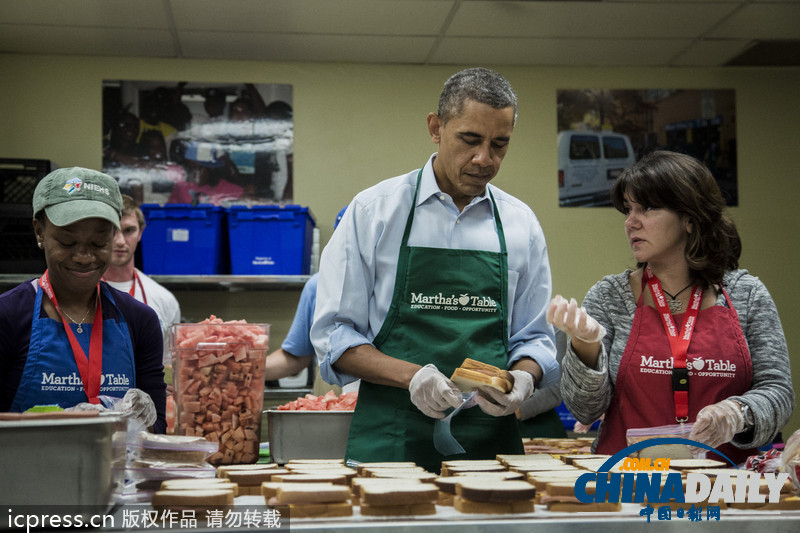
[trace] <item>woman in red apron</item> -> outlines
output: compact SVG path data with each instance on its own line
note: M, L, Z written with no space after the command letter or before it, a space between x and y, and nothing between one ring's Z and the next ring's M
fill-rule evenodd
M623 172L610 193L615 207L626 215L625 231L639 268L614 276L606 276L589 291L582 307L557 295L548 310L548 321L572 336L562 369L562 391L567 407L585 424L605 415L595 447L597 453L612 454L627 446L626 434L629 429L686 423L694 424L687 438L715 447L739 464L759 446L771 442L791 413L794 403L786 344L775 306L761 281L737 268L741 245L735 225L724 212L725 202L712 175L701 163L686 155L662 151L650 154Z

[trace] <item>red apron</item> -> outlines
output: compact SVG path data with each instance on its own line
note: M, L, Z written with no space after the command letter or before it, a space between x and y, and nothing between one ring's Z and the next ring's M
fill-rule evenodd
M658 312L655 308L643 304L640 295L629 339L621 359L615 386L615 392L602 424L596 454L614 454L627 446L626 433L627 429L676 424L675 403L672 386L672 355L668 338ZM687 354L687 364L689 371L688 422L695 422L699 409L735 395L740 395L751 389L752 369L750 354L736 312L731 303L727 293L723 291L729 307L715 305L699 312ZM726 443L716 448L738 464L758 451L740 449ZM678 331L682 326L685 314L673 316ZM647 289L643 283L642 294Z

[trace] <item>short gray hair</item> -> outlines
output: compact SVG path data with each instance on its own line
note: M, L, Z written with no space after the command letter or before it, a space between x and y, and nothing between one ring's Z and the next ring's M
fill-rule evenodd
M515 124L517 116L517 96L510 84L505 78L495 71L484 68L469 68L452 75L445 83L439 98L438 114L443 123L460 114L466 100L472 100L499 109L513 107Z

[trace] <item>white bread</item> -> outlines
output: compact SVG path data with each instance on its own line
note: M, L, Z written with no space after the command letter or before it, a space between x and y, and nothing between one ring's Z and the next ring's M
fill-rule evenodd
M281 474L273 476L269 481L300 483L329 483L341 485L348 485L348 480L346 476L342 474L327 474L323 473L315 474L303 474L292 473L288 474Z
M308 465L333 465L344 466L344 459L290 459L285 466L288 467L291 465L299 464Z
M234 497L233 491L228 489L201 489L196 490L161 490L154 493L151 500L151 505L154 509L178 511L187 510L198 510L213 509L233 505Z
M262 482L271 480L273 476L280 471L277 469L266 469L264 470L232 470L224 472L224 479L237 483L240 487L247 486L260 486Z
M463 481L459 481L456 485L456 495L470 501L493 502L502 502L522 500L533 500L536 494L536 488L531 484L525 481L514 480L492 481L479 478L469 477L465 477Z
M579 512L617 512L622 510L622 505L618 502L604 502L582 503L575 501L577 502L560 502L554 501L547 503L547 510L553 512L568 512L572 513Z
M358 475L364 475L363 470L371 468L403 468L416 467L418 466L415 462L401 461L396 462L366 462L360 463L356 466Z
M260 463L258 464L246 464L224 465L219 465L217 468L217 477L226 477L226 473L230 471L251 471L255 470L259 471L268 470L275 470L280 469L276 463Z
M359 476L370 477L377 473L383 473L412 472L423 473L428 472L423 467L417 466L410 466L406 467L367 467L360 470Z
M534 504L533 500L524 500L497 502L482 502L469 500L456 495L453 499L453 507L458 511L463 513L482 514L502 514L529 513L534 511Z
M508 471L502 471L500 472L458 472L453 476L450 477L457 479L463 477L480 477L485 479L504 480L525 480L526 478L524 473Z
M342 466L343 467L323 468L313 468L308 469L300 467L290 469L292 474L313 475L321 475L330 476L334 475L339 476L344 476L349 485L350 480L354 479L357 475L356 471Z
M501 392L506 393L510 392L513 387L513 376L507 371L491 365L468 358L462 362L461 366L455 369L450 379L462 392L469 392L487 386L496 389Z
M497 454L496 459L503 464L507 464L511 462L518 461L550 460L554 459L552 455L548 454L540 453L535 454ZM523 443L525 440L523 438Z
M436 504L431 501L426 503L392 505L377 505L361 504L360 509L361 514L365 516L404 516L427 515L431 515L436 513Z
M209 489L218 490L216 489L232 490L235 498L239 492L237 484L221 478L184 478L180 479L162 480L159 490L200 490Z
M408 471L387 469L388 470L373 471L370 476L374 478L395 479L413 479L424 482L431 481L437 477L437 475L426 471Z
M397 484L392 486L373 484L369 484L361 486L361 496L360 500L362 504L379 506L386 505L402 505L435 502L438 496L439 490L437 486L431 483L416 483L403 485Z
M353 513L352 504L348 502L337 502L339 503L316 504L289 504L289 515L291 519L300 518L340 517L345 516L351 516Z
M360 504L362 487L367 486L390 487L421 484L420 480L413 478L409 479L401 478L373 478L355 477L351 483L351 499L354 504Z
M453 467L476 466L495 466L503 464L499 460L495 459L479 459L471 460L464 459L460 460L446 460L442 461L442 467Z
M572 465L564 464L539 464L531 463L526 465L520 464L511 465L508 467L509 471L525 474L532 472L543 472L547 471L551 472L558 471L577 471L585 474L585 471Z
M502 465L498 463L493 465L483 464L485 465L478 464L474 465L452 466L442 466L441 471L441 476L452 476L458 473L475 472L501 472L506 471L506 468Z
M318 483L283 483L277 488L275 499L277 505L288 504L333 503L346 502L350 499L350 491L348 487L342 485L338 485Z

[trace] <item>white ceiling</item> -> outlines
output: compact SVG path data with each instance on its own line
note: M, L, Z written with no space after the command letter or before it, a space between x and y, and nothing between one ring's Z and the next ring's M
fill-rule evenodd
M528 0L508 1L486 0L0 0L0 53L43 54L277 61L355 62L425 65L450 64L488 64L585 66L723 66L741 53L755 51L762 40L797 46L800 41L800 0ZM750 64L771 64L776 54L771 54ZM800 65L800 56L783 63Z

